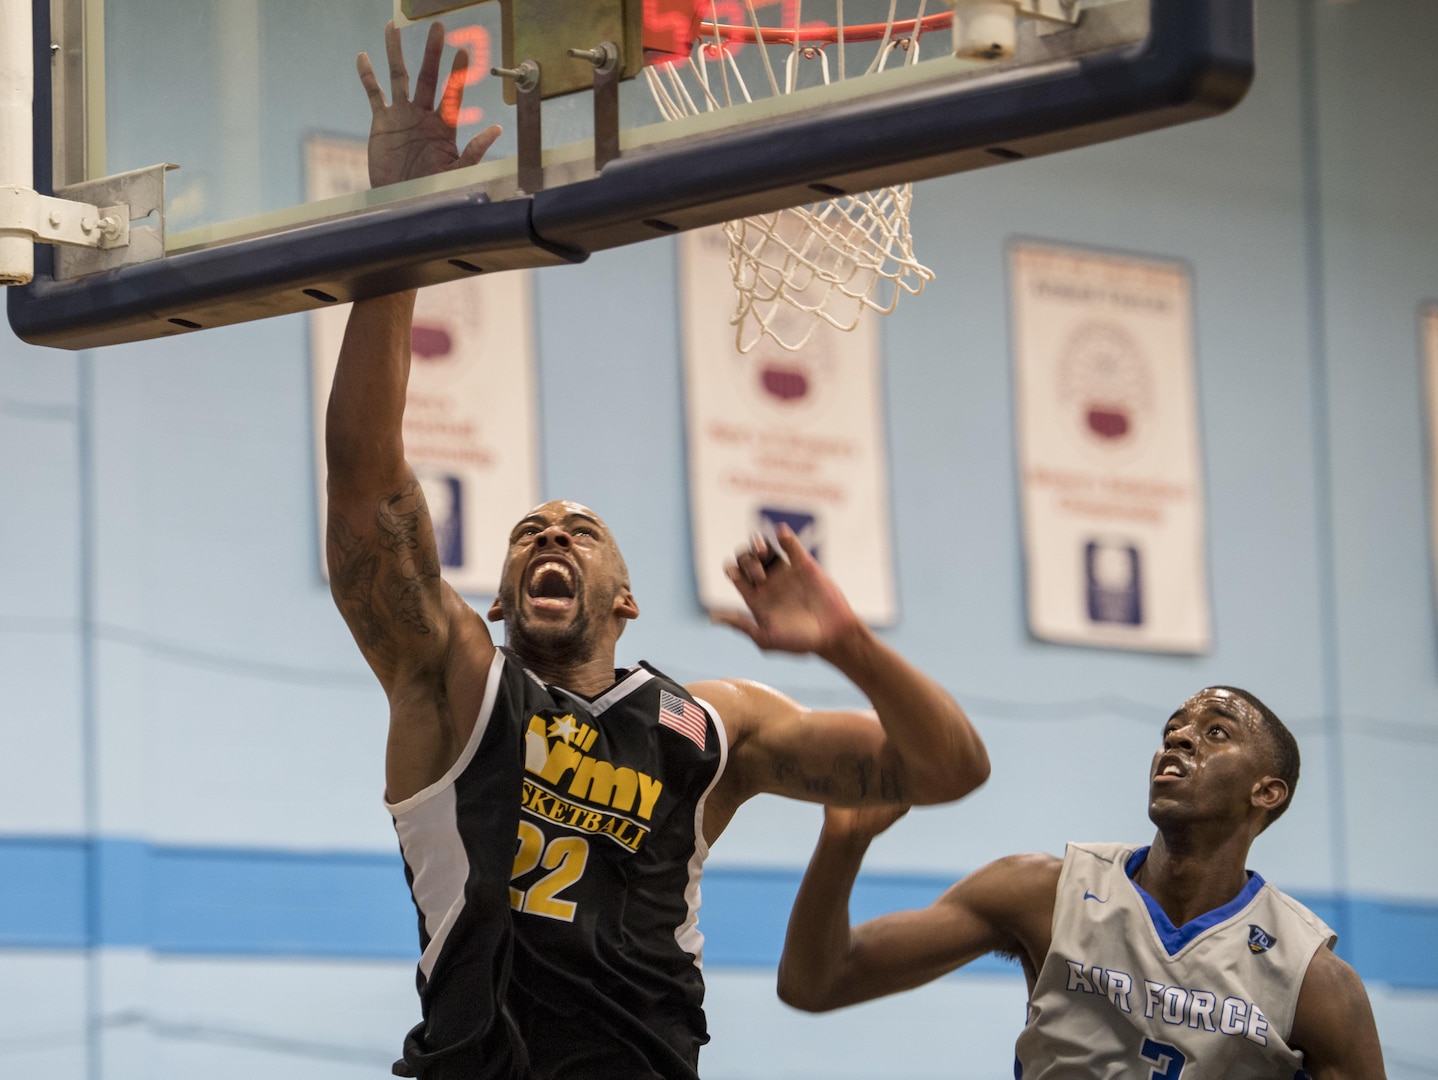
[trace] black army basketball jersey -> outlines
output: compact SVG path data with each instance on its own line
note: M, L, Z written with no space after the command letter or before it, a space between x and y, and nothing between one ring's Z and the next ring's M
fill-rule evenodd
M519 1076L524 1054L541 1080L588 1080L609 1076L671 1080L696 1078L699 1047L707 1040L702 1004L702 936L698 930L699 880L707 850L702 831L705 799L722 772L728 746L718 715L647 664L619 673L615 685L592 700L544 683L504 649L497 651L474 734L447 776L406 802L391 807L421 923L420 988L426 1019L406 1044L406 1060L469 1059L475 1077ZM502 885L509 926L497 925L497 885Z

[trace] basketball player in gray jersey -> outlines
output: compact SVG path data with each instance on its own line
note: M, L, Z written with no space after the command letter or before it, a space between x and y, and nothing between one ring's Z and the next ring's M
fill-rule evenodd
M1159 830L1152 844L1069 844L1064 859L1031 853L999 859L955 884L927 909L886 915L850 928L848 898L868 843L903 812L895 808L827 810L824 827L792 912L779 975L779 996L799 1009L822 1011L917 987L992 951L1015 956L1023 965L1029 989L1028 1022L1017 1039L1015 1075L1023 1080L1114 1078L1221 1080L1382 1080L1385 1067L1367 994L1354 971L1331 951L1337 936L1307 909L1244 868L1252 841L1289 806L1298 776L1300 755L1291 733L1255 696L1236 688L1211 687L1191 697L1168 720L1150 771L1150 817Z

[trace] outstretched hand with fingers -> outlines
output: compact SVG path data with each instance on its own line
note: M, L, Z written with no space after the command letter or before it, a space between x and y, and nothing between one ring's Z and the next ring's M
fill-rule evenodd
M762 649L801 653L820 653L860 624L843 593L819 565L787 525L780 525L777 532L778 552L773 551L769 542L758 535L725 571L748 608L749 615L716 611L712 619L745 632Z
M491 126L471 140L460 153L456 141L456 128L468 64L468 53L461 48L456 54L437 109L435 99L445 35L442 23L431 24L420 69L412 97L398 29L392 20L386 27L385 38L390 80L390 103L386 99L366 52L358 55L357 70L373 111L368 148L370 183L374 188L476 164L502 132L498 126Z

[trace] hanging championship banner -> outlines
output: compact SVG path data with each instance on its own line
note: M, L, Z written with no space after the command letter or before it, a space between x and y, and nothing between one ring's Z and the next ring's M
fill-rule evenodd
M746 355L737 350L731 317L736 299L725 234L717 227L684 233L680 245L691 510L700 601L708 609L733 609L743 606L722 567L755 531L770 533L781 523L789 525L846 594L856 613L873 625L891 625L897 617L891 545L877 317L869 312L847 333L822 323L800 353L786 352L767 338Z
M1196 653L1209 648L1210 628L1205 566L1204 521L1193 363L1191 285L1188 271L1180 264L1023 243L1010 248L1012 309L1030 632L1039 639L1110 647Z
M429 287L419 291L411 337L412 359L403 431L406 456L424 489L435 531L444 578L461 594L495 594L511 526L538 502L538 479L531 274L523 270L487 275ZM349 311L347 304L311 312L310 323L321 548L325 523L324 415ZM313 201L368 189L365 142L316 136L304 143L308 199Z
M1428 482L1429 486L1430 540L1435 578L1438 583L1438 301L1424 306L1421 313L1421 330L1424 352L1424 367L1426 379L1429 453Z

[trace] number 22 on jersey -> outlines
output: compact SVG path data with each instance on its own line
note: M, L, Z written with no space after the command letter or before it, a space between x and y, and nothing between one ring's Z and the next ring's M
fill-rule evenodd
M583 837L561 836L547 843L543 832L532 823L520 821L518 832L518 844L511 880L517 879L541 867L551 871L525 890L510 886L510 906L515 910L568 922L573 921L576 909L575 902L560 899L558 894L577 881L583 874L589 855L589 841Z

